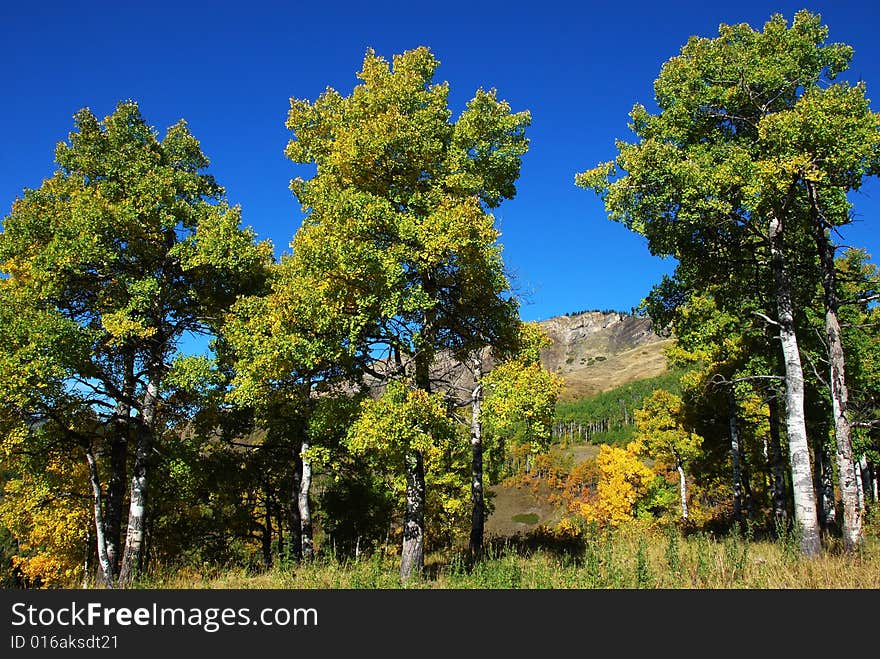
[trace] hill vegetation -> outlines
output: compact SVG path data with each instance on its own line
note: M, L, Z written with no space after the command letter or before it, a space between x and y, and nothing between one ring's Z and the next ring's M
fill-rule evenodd
M657 376L636 380L594 395L574 400L562 400L557 404L553 436L556 441L572 443L589 442L593 444L624 444L632 440L635 430L635 420L634 411L641 407L644 399L659 389L676 393L681 393L680 377L685 373L685 369L674 369Z

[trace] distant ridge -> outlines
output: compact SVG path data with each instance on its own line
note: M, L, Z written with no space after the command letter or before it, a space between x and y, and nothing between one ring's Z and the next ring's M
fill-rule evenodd
M570 400L590 396L636 380L657 376L667 371L667 362L663 350L672 340L661 337L654 332L651 319L616 311L585 311L551 318L537 323L545 330L553 343L541 352L542 364L549 370L562 376L566 382L561 399Z
M615 311L589 311L559 316L534 323L542 327L552 341L551 345L541 351L541 361L545 368L564 378L564 387L559 400L568 401L591 396L637 380L661 375L668 370L663 348L673 340L663 338L654 333L652 321L648 318ZM447 353L440 353L432 366L432 374L440 381L446 382L461 401L467 400L473 387L473 373ZM376 396L382 391L382 384L369 375L365 380ZM488 351L484 356L484 373L490 371L496 364ZM383 371L383 361L373 363L375 371Z

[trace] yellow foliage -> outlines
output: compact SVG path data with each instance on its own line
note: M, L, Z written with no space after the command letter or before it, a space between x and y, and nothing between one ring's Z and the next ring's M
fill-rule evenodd
M18 552L13 558L13 563L30 583L50 587L61 587L76 583L83 578L83 566L91 522L89 494L82 488L87 481L86 466L54 455L49 461L44 473L35 475L27 474L6 482L0 504L0 521L11 531L18 545Z
M642 463L638 456L638 446L632 442L625 449L607 445L602 445L596 460L599 471L595 500L577 502L578 512L588 520L603 525L618 526L633 519L635 507L639 499L647 493L648 487L656 475L654 471Z

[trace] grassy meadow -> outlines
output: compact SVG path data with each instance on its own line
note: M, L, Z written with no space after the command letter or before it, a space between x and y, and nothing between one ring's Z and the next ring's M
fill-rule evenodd
M296 565L277 565L269 570L161 566L141 578L136 587L151 589L647 589L880 589L880 537L874 532L868 533L863 547L856 555L843 554L836 539L826 538L826 550L821 557L810 560L801 558L797 538L791 533L772 540L748 538L748 534L735 533L719 539L707 534L682 535L676 527L665 529L648 528L634 523L618 530L563 538L539 532L490 541L482 559L471 563L463 550L428 555L424 574L404 584L398 579L398 558L392 549L343 560L323 552L316 559Z

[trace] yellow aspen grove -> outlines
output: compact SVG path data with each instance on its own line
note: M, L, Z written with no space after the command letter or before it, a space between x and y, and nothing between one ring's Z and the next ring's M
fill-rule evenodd
M605 526L618 526L634 519L636 504L648 491L648 487L657 475L639 459L640 446L634 442L624 448L608 445L602 445L596 460L599 471L595 500L578 503L579 511L587 520Z

